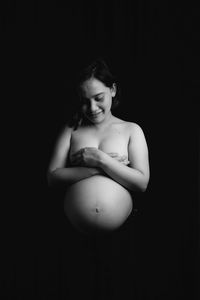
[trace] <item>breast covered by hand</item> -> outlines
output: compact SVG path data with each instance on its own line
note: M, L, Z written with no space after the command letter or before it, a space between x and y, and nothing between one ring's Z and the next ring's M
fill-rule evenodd
M64 201L64 210L66 215L72 224L79 230L87 233L97 231L106 231L115 230L123 224L130 214L132 210L132 197L128 190L112 179L106 176L100 175L96 175L82 180L72 185L67 189Z

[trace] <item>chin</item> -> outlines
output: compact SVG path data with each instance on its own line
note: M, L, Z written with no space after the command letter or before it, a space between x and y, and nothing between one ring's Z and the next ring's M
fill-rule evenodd
M105 118L101 116L102 117L95 118L91 118L87 117L87 118L91 123L95 124L102 123L103 122Z

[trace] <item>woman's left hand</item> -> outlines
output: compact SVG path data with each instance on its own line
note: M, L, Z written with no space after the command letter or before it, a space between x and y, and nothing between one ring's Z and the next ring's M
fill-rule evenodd
M99 167L100 162L102 158L105 153L97 148L93 147L85 147L76 152L77 153L72 154L71 161L72 165L76 166L93 167Z

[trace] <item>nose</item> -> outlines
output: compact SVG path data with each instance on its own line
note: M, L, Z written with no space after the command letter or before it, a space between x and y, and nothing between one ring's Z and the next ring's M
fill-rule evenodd
M92 99L91 98L89 106L90 112L95 113L93 112L97 111L98 108L95 101Z

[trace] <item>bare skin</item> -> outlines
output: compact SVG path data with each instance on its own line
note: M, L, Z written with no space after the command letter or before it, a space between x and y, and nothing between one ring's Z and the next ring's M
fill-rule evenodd
M135 123L122 120L114 116L111 112L112 98L115 96L116 90L115 84L110 88L106 86L100 81L93 77L82 84L82 111L84 118L84 122L75 130L66 126L59 138L49 167L48 178L50 184L61 184L67 187L67 191L64 203L64 208L68 217L74 225L83 228L85 225L91 227L95 224L102 228L106 228L113 229L120 226L126 219L132 210L132 200L130 192L139 191L145 191L147 187L149 179L149 171L148 150L144 134L140 126Z
M121 120L112 115L111 111L112 99L115 95L116 91L115 85L111 88L107 87L101 82L93 78L84 83L82 88L84 99L82 106L83 114L88 124L82 125L76 132L71 128L66 127L61 134L59 138L51 161L49 166L48 177L50 183L61 182L67 185L72 184L80 180L102 172L126 188L132 191L138 190L145 191L147 187L149 179L149 171L148 150L145 138L142 129L137 124ZM119 156L126 156L128 161L130 162L128 166L119 162ZM68 160L69 157L72 163Z
M97 166L93 159L92 155L101 155L101 152L106 154L121 165L127 166L130 162L128 160L128 144L129 138L128 123L114 117L108 128L103 130L99 130L86 126L72 132L69 154L69 162L71 166L87 166L88 164L93 165L97 172L93 175L101 175L110 179L105 180L101 177L93 176L94 180L84 180L82 184L81 181L74 184L68 191L66 195L65 210L69 218L74 219L73 209L74 205L84 211L84 215L91 223L95 224L95 227L89 225L90 229L86 229L85 222L82 222L79 226L79 230L84 228L89 233L91 228L113 228L120 225L129 215L132 209L132 200L130 195L125 188L113 181L111 177L103 171L103 169ZM104 191L102 198L102 191ZM79 217L79 223L81 222Z
M81 150L85 149L86 150L89 148L98 149L106 153L111 157L127 165L129 164L128 157L128 146L129 136L128 127L128 123L114 117L112 123L108 126L110 127L99 130L92 128L86 126L72 133L70 146L69 159L72 165L79 165L81 158Z
M79 230L85 233L93 232L95 226L95 235L97 232L97 228L104 233L119 227L127 218L132 208L132 197L131 192L138 191L142 192L146 190L149 180L149 169L148 150L144 134L140 126L135 123L122 120L114 116L111 112L112 99L115 95L116 91L116 86L109 88L97 80L93 78L82 85L84 99L82 107L82 111L86 121L75 131L67 126L62 131L58 139L49 165L48 174L49 184L53 186L61 185L66 187L66 196L64 202L66 213L71 221ZM99 268L103 267L103 263L109 246L105 241L98 240L97 250L97 256L101 256L102 263L97 259L96 264ZM107 257L107 262L114 256L112 255ZM101 271L97 269L97 274Z

